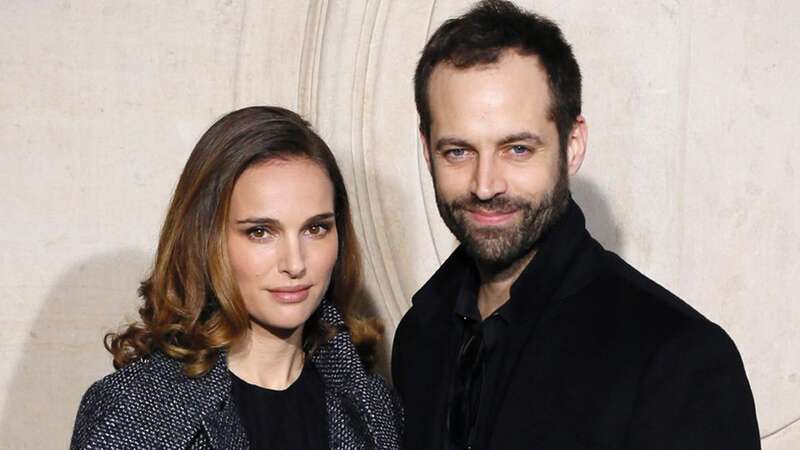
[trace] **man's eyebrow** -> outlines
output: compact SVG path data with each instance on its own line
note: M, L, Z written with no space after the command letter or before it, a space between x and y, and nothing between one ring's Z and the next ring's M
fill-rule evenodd
M538 135L528 131L522 131L524 132L512 133L502 138L498 143L498 145L506 145L515 142L529 142L534 145L539 146L544 145L543 139ZM435 149L439 150L448 146L464 148L472 148L472 145L467 141L463 139L451 137L442 137L436 141Z
M530 132L525 131L525 132L514 133L506 136L500 140L499 145L504 145L509 144L514 142L527 141L539 146L544 144L543 140L537 135Z
M470 148L473 146L468 142L460 138L448 137L441 137L436 142L435 149L440 150L446 146L459 147L466 148Z

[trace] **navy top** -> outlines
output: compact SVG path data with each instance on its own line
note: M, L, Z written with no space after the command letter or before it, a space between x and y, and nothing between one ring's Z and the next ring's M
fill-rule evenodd
M251 450L271 449L321 450L328 449L325 396L323 381L311 363L306 363L297 380L286 389L282 391L273 390L250 384L242 380L231 372L233 382L231 392L249 441Z

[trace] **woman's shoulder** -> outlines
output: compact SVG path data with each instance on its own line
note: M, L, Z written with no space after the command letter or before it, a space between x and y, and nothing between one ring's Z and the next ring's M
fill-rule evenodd
M119 397L130 398L138 393L150 394L163 384L169 384L170 379L178 383L183 377L179 362L174 360L159 352L155 352L133 362L128 365L105 376L91 385L84 397L93 397L114 398Z
M141 407L144 398L149 396L152 400L154 390L147 385L162 372L168 372L168 362L165 356L158 354L152 354L134 362L94 382L82 397L76 416L72 439L71 448L83 448L103 436L98 436L98 429L104 428L104 424L115 423L133 415L137 409Z
M78 418L85 416L90 417L107 416L112 411L127 403L139 403L141 397L152 397L157 396L159 392L164 391L165 384L169 384L169 379L177 379L181 376L179 363L158 352L151 354L107 375L93 383L82 397L78 412Z
M203 417L218 409L229 395L230 379L223 356L209 372L197 377L190 377L184 374L182 363L161 353L157 352L134 362L94 383L83 396L75 421L71 448L140 448L167 440L171 442L188 440L192 438Z
M183 373L181 363L161 353L153 353L110 374L92 384L82 398L77 414L73 433L72 448L82 448L89 443L96 444L107 437L112 443L134 435L159 435L168 422L183 425L196 420L224 398L227 392L224 383L224 370L218 369L201 377L191 378Z

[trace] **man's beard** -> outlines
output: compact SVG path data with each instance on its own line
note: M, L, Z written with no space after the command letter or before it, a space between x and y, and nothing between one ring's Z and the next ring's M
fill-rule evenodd
M565 166L560 166L557 180L552 189L544 193L539 202L535 203L527 199L503 195L484 201L471 194L465 195L448 202L441 198L437 188L436 193L437 205L441 216L450 230L461 243L466 252L484 269L494 272L500 272L526 256L535 249L539 241L554 222L562 216L569 203L569 184ZM486 213L505 213L519 210L523 216L519 222L503 227L479 226L466 217L470 211L478 211Z

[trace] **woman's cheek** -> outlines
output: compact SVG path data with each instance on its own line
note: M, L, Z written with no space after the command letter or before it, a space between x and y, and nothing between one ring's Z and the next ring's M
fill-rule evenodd
M313 254L306 255L313 263L316 277L327 284L330 278L337 260L338 252L338 242L335 238L318 242L317 245L311 247Z

